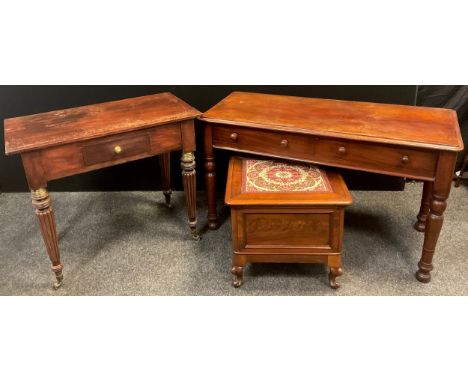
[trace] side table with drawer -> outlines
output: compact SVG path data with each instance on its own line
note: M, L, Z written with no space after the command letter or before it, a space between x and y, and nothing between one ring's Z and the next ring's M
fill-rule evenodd
M358 170L425 181L415 229L424 233L424 242L416 276L418 281L428 283L431 279L432 264L436 246L441 230L458 152L464 148L455 111L446 109L298 97L242 92L233 92L201 116L205 131L204 148L209 229L218 229L216 198L216 170L215 149L220 149L272 157L291 159L311 163Z
M148 157L158 155L161 169L163 191L167 204L170 205L171 190L170 181L170 151L183 150L181 162L183 181L186 197L190 230L194 238L199 239L196 227L196 220L195 145L194 120L201 113L170 93L161 93L151 95L13 118L5 119L5 151L7 155L20 154L32 196L32 202L36 212L44 242L57 280L53 287L61 287L63 276L53 210L47 188L48 181Z
M225 198L225 203L231 207L233 258L231 271L234 275L233 286L238 287L242 284L244 268L247 263L323 263L329 266L329 283L332 288L338 288L336 277L342 275L342 252L344 217L344 208L353 202L351 196L342 178L339 174L321 169L312 165L265 159L254 159L234 157L230 160Z

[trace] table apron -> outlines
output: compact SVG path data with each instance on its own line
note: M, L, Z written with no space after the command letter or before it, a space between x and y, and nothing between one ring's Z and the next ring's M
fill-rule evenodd
M329 138L297 133L249 128L236 126L214 125L212 133L212 144L214 148L307 162L357 170L430 181L434 181L439 152L438 150L409 147L401 145L357 141L348 139Z
M40 150L40 158L46 179L51 180L86 172L144 158L168 152L182 149L180 123L176 123L132 132L63 145Z

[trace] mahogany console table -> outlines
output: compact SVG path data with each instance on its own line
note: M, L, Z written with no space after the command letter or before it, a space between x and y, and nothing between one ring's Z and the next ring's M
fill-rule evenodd
M209 229L217 229L215 156L213 148L264 155L416 179L424 181L422 200L415 228L425 234L422 254L415 277L421 282L430 282L433 256L443 221L443 215L450 190L457 154L463 146L456 114L453 110L434 108L319 99L239 92L234 92L199 117L205 125L205 160Z
M170 204L171 189L170 182L170 151L183 150L181 162L184 188L186 196L190 229L194 238L199 239L196 229L196 193L194 152L195 148L194 119L201 113L170 93L152 95L8 119L5 120L5 150L7 155L21 154L22 160L28 183L32 193L32 202L38 218L43 239L57 280L53 287L59 288L63 282L62 265L60 257L53 210L47 188L47 181L156 155L159 155L163 187L166 203Z

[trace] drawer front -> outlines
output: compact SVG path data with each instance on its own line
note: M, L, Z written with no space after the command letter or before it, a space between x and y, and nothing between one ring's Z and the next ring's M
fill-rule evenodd
M425 180L430 180L434 178L437 161L437 153L429 151L382 144L319 137L310 135L267 131L242 127L219 125L213 125L212 139L214 147L290 159L309 161L314 163L379 173Z
M249 209L232 211L233 225L234 249L235 253L256 254L337 254L341 251L343 228L343 211L334 209L289 208L285 209L272 208L268 209L249 208Z
M88 166L100 163L103 163L143 154L150 152L150 140L148 134L142 134L131 137L123 137L119 139L110 139L109 141L96 144L91 144L88 146L83 146L81 150L82 152L84 164Z
M251 129L242 127L228 126L213 126L213 147L225 148L247 152L270 155L285 158L313 160L314 148L314 138L310 136L279 132L262 131L258 129Z
M106 138L98 138L84 142L78 142L46 149L41 152L42 162L48 180L85 172L126 162L180 149L182 148L180 124L174 123L134 132L130 132Z
M387 174L419 178L433 178L435 173L437 158L437 154L428 151L409 149L402 147L391 147L384 145L340 140L326 139L317 139L316 146L316 160L321 163L361 170L368 170Z

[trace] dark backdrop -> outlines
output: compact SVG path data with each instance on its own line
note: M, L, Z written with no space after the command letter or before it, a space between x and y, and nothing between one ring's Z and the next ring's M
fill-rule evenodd
M206 86L202 85L192 86L122 86L0 86L0 120L11 117L31 114L101 102L161 92L169 91L199 110L204 112L230 93L235 90L313 97L401 104L411 105L415 103L417 87L408 85L402 86L244 86ZM49 182L50 191L115 190L144 190L159 189L159 172L156 158L150 158ZM19 155L8 157L4 155L4 138L2 132L1 137L0 176L0 190L6 192L27 191L28 189ZM402 189L404 185L403 179L372 174L360 173L353 171L342 171L350 188L369 189ZM204 189L202 153L203 132L198 121L196 125L197 143L197 180L199 189ZM220 150L217 155L218 171L218 188L223 189L228 161L230 153ZM173 189L182 189L179 162L180 153L172 153Z

